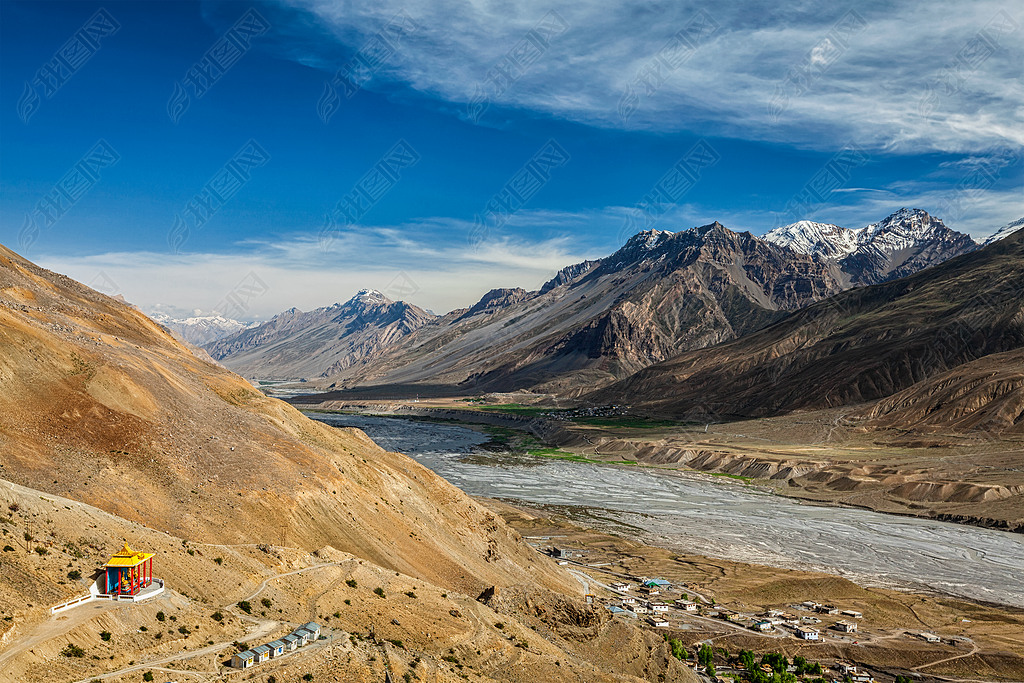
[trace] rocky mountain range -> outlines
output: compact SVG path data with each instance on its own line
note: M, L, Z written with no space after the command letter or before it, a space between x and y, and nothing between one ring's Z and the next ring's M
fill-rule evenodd
M863 413L881 424L903 427L922 423L1017 432L1024 428L1024 376L1020 371L1020 351L1024 346L1024 231L1019 231L990 245L905 278L845 292L800 310L757 332L713 348L685 352L587 396L591 402L626 402L656 413L685 415L696 411L723 418L775 415L796 410L870 404Z
M305 379L322 389L399 385L455 393L530 389L571 396L618 380L685 351L705 348L751 334L797 310L852 287L899 278L979 247L969 236L955 232L922 210L903 209L877 223L855 230L805 221L776 230L761 239L748 232L735 232L717 223L679 232L651 230L639 233L610 256L565 267L537 291L492 289L473 306L435 317L413 307L396 329L388 311L365 311L358 326L327 324L334 307L303 315L287 312L267 324L206 346L212 357L252 379Z
M306 312L291 308L267 322L206 345L210 356L249 378L304 379L330 376L344 371L365 358L379 355L383 350L437 317L413 305L402 302L394 302L376 290L361 290L351 300Z
M792 311L840 290L832 266L715 223L679 233L648 231L635 236L608 258L567 267L534 293L519 289L494 289L473 306L430 320L405 337L345 368L321 366L315 376L327 376L322 386L358 383L409 384L448 384L459 391L534 386L554 381L561 387L586 386L613 381L686 348L700 348L753 331ZM231 349L241 339L255 340L264 328L257 328L207 347L215 358L246 375L260 369L281 376L288 373L257 343L260 364L245 365ZM313 349L309 327L303 335L305 349Z
M181 317L177 317L161 312L150 312L149 317L169 330L178 339L196 346L202 346L249 329L259 324L254 322L244 322L225 317L221 315L197 315Z
M844 286L860 286L876 284L908 275L951 258L977 249L978 245L970 236L952 230L923 210L903 208L879 222L855 229L804 221L772 230L763 237L766 241L836 263L839 267Z

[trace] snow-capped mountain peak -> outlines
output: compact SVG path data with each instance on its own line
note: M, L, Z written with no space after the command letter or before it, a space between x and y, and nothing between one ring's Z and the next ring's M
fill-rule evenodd
M170 330L185 341L198 346L229 336L243 330L258 326L258 322L244 322L236 320L217 314L204 315L197 311L191 316L176 317L164 312L155 311L148 314L150 318Z
M626 244L624 248L639 248L648 251L655 249L663 243L667 239L671 237L674 233L670 231L656 230L652 229L639 232L631 238Z
M858 245L857 232L853 230L832 224L820 223L804 220L777 228L764 235L763 239L778 246L787 247L799 253L831 259L840 259L856 250Z
M882 220L855 231L857 235L858 246L871 245L878 249L891 252L913 247L927 241L942 237L944 234L952 232L943 224L942 220L931 216L925 210L901 208L901 209Z
M370 304L393 303L390 299L380 291L373 289L364 288L359 290L347 303L352 304L358 303L365 304Z
M985 246L1006 238L1024 228L1024 217L1010 223L985 240L983 244Z

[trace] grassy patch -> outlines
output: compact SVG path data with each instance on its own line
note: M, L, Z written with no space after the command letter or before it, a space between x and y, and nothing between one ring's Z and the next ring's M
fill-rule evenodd
M601 461L593 460L588 458L555 448L538 448L527 450L527 455L538 457L550 458L575 462L600 464Z
M533 416L550 413L557 412L557 411L547 407L529 406L515 403L511 404L483 405L476 406L478 410L488 412L502 412L519 415L528 415Z

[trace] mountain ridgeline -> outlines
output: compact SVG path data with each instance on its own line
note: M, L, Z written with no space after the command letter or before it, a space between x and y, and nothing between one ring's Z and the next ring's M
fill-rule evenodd
M372 290L363 290L347 302L304 312L292 308L261 325L215 341L205 347L212 357L248 378L263 378L269 373L276 379L304 379L328 376L345 370L364 358L372 357L436 317L411 304L392 301L379 292Z
M611 256L567 266L538 290L494 289L473 306L435 317L411 305L387 301L374 294L374 305L367 305L365 291L349 302L307 313L288 311L269 322L205 346L214 358L251 379L305 379L314 387L327 390L403 386L409 390L455 394L526 389L572 397L621 380L672 357L738 339L776 323L792 313L852 288L894 280L980 248L969 236L954 231L922 210L902 209L883 220L856 230L804 221L775 230L761 238L714 223L680 232L650 230L637 234Z
M996 432L1024 433L1024 375L1021 371L1021 353L1024 348L1024 231L1018 231L999 241L911 276L870 287L854 289L808 307L760 331L710 349L685 352L586 397L597 402L627 401L650 412L681 415L700 405L706 414L722 418L776 415L795 410L867 404L864 415L885 426L903 427L924 425Z

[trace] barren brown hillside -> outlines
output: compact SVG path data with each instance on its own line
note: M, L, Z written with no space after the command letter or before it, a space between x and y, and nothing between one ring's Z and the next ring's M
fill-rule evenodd
M66 680L112 671L132 670L109 680L137 680L140 660L156 665L169 651L188 666L216 672L231 651L232 637L261 638L264 631L313 617L337 620L343 642L306 653L300 661L310 670L348 680L378 680L385 662L393 673L426 663L425 680L446 681L462 678L463 662L474 662L471 680L532 681L540 670L545 680L635 681L637 676L690 681L692 677L655 636L584 607L597 621L592 631L570 639L541 629L540 613L506 621L516 637L490 623L494 612L473 600L486 588L521 591L537 606L575 599L581 587L551 561L540 556L498 517L408 457L382 450L358 430L337 430L309 420L285 403L264 396L239 377L196 356L134 308L38 267L0 246L0 474L5 494L3 535L20 545L1 554L4 617L0 646L0 680ZM50 618L48 605L84 591L85 579L68 581L67 571L78 566L86 579L121 541L132 539L157 552L172 593L161 604L179 611L197 638L168 647L139 628L158 607L116 607L117 619L89 605ZM273 601L281 610L253 623L230 606L235 599L263 590L282 573L318 564L307 581L288 580ZM114 649L111 664L75 663L59 653L66 644L91 644L104 628L131 645ZM636 646L629 665L608 672L591 656L627 640ZM205 613L218 607L234 610L223 623ZM346 597L349 578L367 588ZM361 646L368 627L376 629L368 647Z
M538 566L511 530L451 486L408 458L382 451L361 433L334 430L308 420L283 402L265 397L238 376L198 359L137 310L92 291L67 278L42 270L3 248L0 254L0 435L3 476L27 486L70 497L182 537L205 542L275 542L309 548L331 545L388 567L469 592L527 580L562 589L568 585L563 578Z

